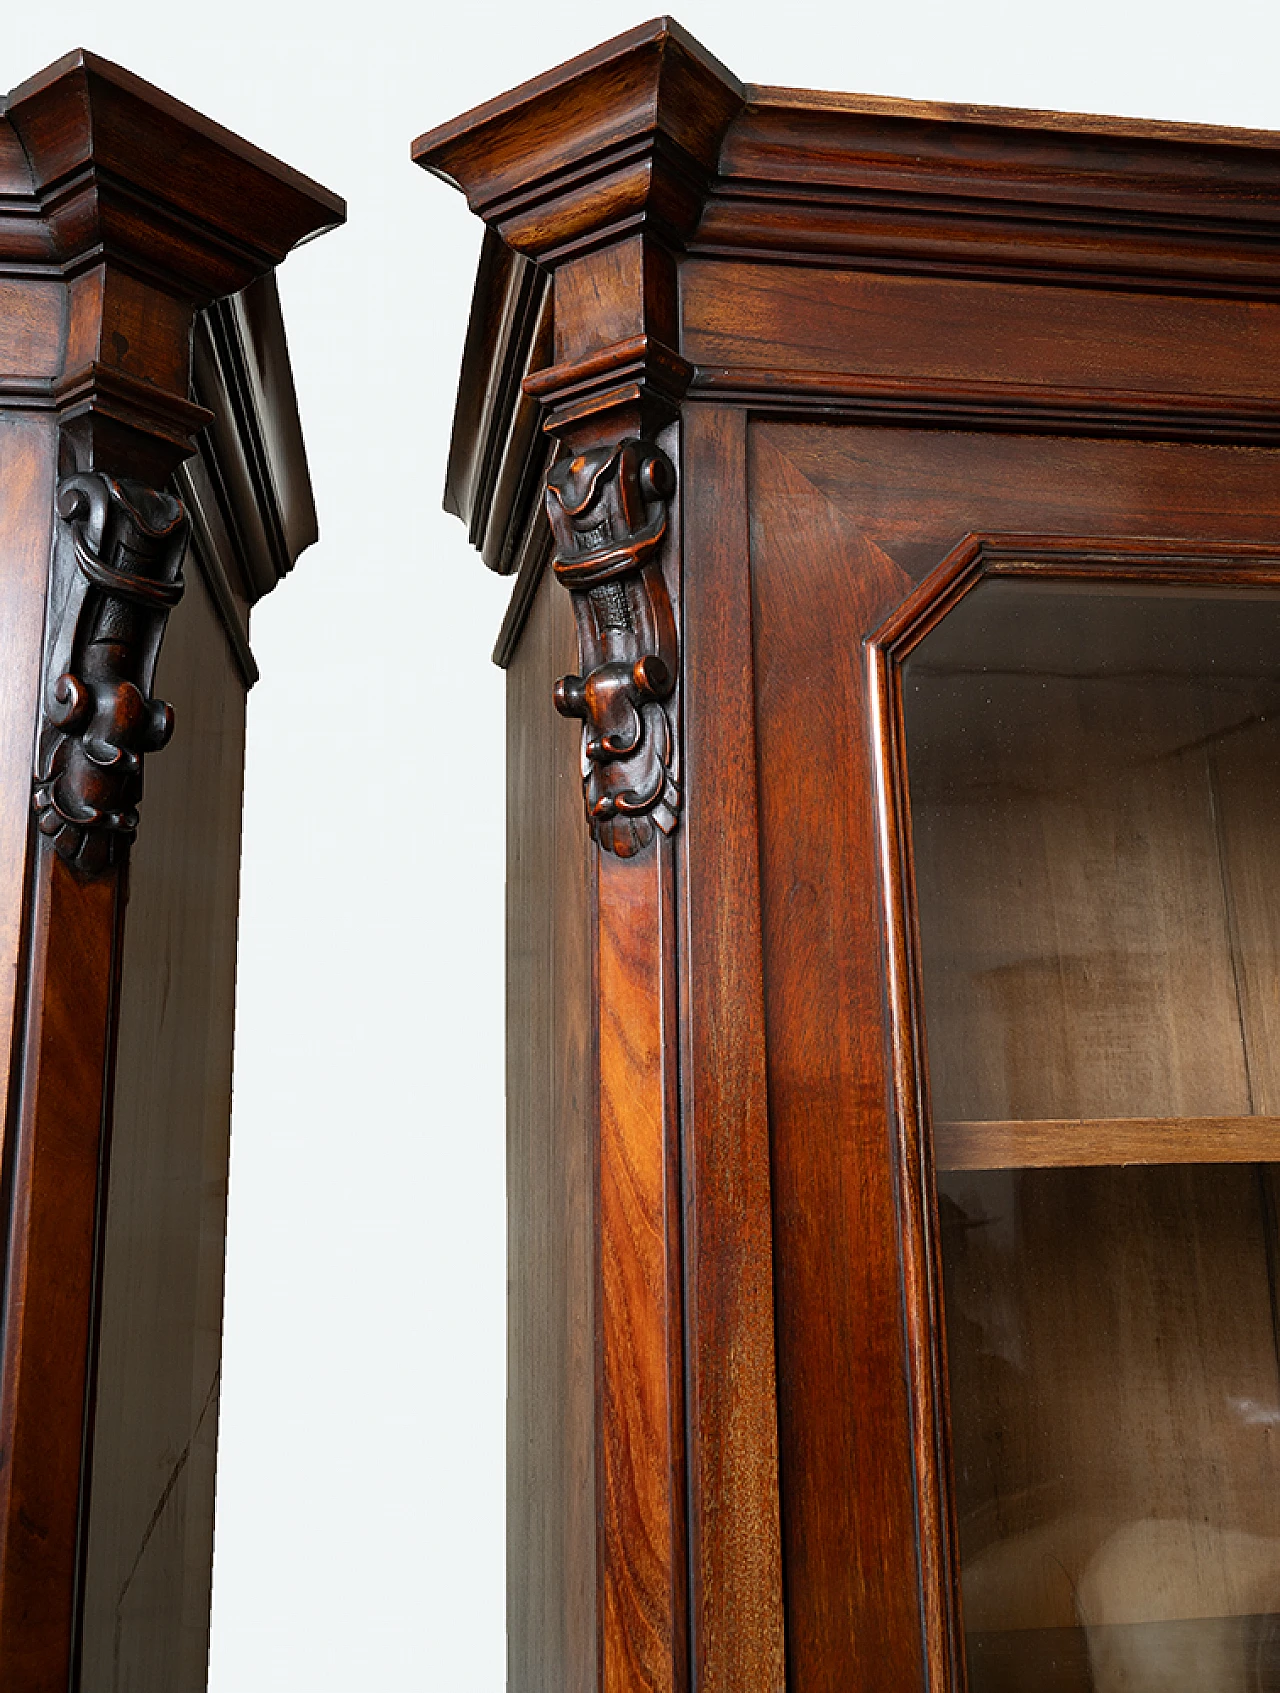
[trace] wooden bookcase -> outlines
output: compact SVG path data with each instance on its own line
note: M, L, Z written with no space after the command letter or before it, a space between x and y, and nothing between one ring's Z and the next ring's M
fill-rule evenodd
M257 675L248 639L249 612L316 536L316 519L273 270L299 241L342 220L341 200L114 64L74 52L11 92L0 111L0 590L5 636L0 745L0 1054L2 1058L3 1342L0 1348L0 1683L8 1693L200 1693L207 1671L246 689Z
M670 20L656 20L420 138L417 161L462 190L486 226L445 495L490 567L515 577L496 656L509 674L510 1678L511 1693L925 1693L1090 1693L1280 1687L1280 1369L1276 1181L1280 1131L1280 903L1275 890L1280 739L1280 136L743 85Z

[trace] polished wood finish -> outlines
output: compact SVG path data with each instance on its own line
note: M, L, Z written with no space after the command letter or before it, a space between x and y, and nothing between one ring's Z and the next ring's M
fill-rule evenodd
M657 444L630 437L612 448L560 457L547 475L547 512L556 541L552 570L572 595L578 635L580 673L559 678L553 696L560 714L582 720L584 798L589 829L602 848L623 858L635 855L652 839L655 830L670 835L679 817L680 791L669 703L679 677L678 640L669 590L656 558L668 531L675 476L670 460Z
M530 543L527 501L496 502L486 488L523 488L544 453L511 395L517 373L561 464L605 462L628 441L661 442L677 473L671 528L657 554L678 624L678 675L663 703L675 736L679 818L624 859L591 845L591 896L543 868L519 883L553 931L579 936L589 896L593 974L576 979L594 1035L584 1107L598 1195L591 1285L559 1283L598 1338L589 1380L561 1388L597 1453L595 1572L532 1616L516 1586L511 1693L541 1691L578 1627L576 1670L608 1693L663 1687L686 1693L867 1693L964 1687L966 1674L951 1424L936 1181L1071 1180L1101 1208L1108 1181L1132 1179L1135 1226L1181 1189L1178 1165L1215 1163L1206 1195L1178 1200L1187 1227L1255 1316L1268 1270L1260 1201L1232 1235L1231 1206L1272 1148L1276 1002L1268 971L1270 809L1239 802L1275 777L1270 735L1187 753L1184 788L1142 787L1152 831L1182 842L1179 862L1146 897L1178 930L1174 949L1108 1002L1128 1034L1102 1082L1064 1094L1071 1005L1015 1025L1035 1088L1015 1101L962 1055L988 1038L996 1010L953 986L925 1011L920 930L1015 955L994 872L1033 852L1033 825L995 810L962 845L928 814L929 770L908 770L904 677L918 644L981 583L1002 579L1105 587L1115 608L1132 583L1258 595L1280 584L1276 450L1280 443L1280 137L1225 130L817 94L740 83L670 19L658 19L420 138L413 156L462 190L489 230L459 400L448 497L489 561L522 561L497 656L516 670L544 627L547 549ZM560 1133L543 1083L558 1050L516 944L530 918L512 909L512 1142ZM555 1430L513 1405L514 1486L570 1536L581 1532ZM565 739L547 698L539 731L522 669L514 777L522 807L563 808ZM984 1688L1015 1687L1030 1661L998 1613L972 1623ZM1094 793L1056 834L1058 860L1075 864L1126 780L1100 756ZM1196 1334L1230 1298L1183 1265L1171 1282ZM1101 932L1117 913L1117 878L1079 887L1069 896ZM1209 1390L1159 1452L1213 1444ZM1067 1298L1073 1272L1060 1219L1035 1248ZM516 1185L512 1211L554 1227L566 1197ZM1180 882L1215 864L1228 894L1195 907ZM1115 1636L1058 1641L1067 1657L1129 1650ZM513 863L547 823L511 818ZM1079 1333L1107 1271L1079 1283ZM993 682L1024 717L1028 680ZM1038 1003L1010 963L1010 1005ZM1117 1384L1098 1378L1091 1426ZM587 547L621 539L607 522Z
M205 1678L236 867L244 684L253 677L246 613L314 534L314 516L271 272L295 244L342 218L337 198L108 61L75 52L12 92L0 107L0 257L5 273L0 333L0 453L4 461L5 709L0 737L0 830L7 847L0 883L0 1046L8 1064L3 1131L4 1331L0 1365L0 1683L18 1693L66 1693L67 1688L199 1689ZM158 837L128 899L132 840L147 825L149 766L173 759L156 801ZM181 494L198 486L204 498L192 557ZM171 620L182 630L168 661L162 647Z
M758 851L759 816L751 689L752 659L744 420L740 413L709 410L690 417L684 442L684 474L718 490L718 500L685 506L686 552L695 565L685 583L690 795L681 842L685 892L683 943L685 1274L689 1364L690 1516L694 1685L724 1693L739 1685L782 1686L784 1674L774 1323L774 1268L769 1218L771 1191Z

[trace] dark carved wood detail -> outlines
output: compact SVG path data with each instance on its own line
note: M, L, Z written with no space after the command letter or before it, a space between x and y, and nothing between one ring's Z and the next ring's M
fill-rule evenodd
M184 592L181 572L188 541L188 519L179 499L141 483L90 473L68 476L58 485L57 508L60 524L54 594L63 597L51 610L45 697L34 801L41 831L52 838L60 856L90 875L116 863L136 835L144 754L164 747L173 731L171 706L150 694L168 613Z
M582 766L587 814L593 837L605 849L627 858L649 843L655 827L668 834L675 828L680 804L673 728L667 705L677 683L678 657L675 621L659 558L676 477L669 459L655 445L630 437L617 444L559 458L548 473L546 503L555 542L553 569L572 595L583 674L564 676L555 686L556 709L583 721Z

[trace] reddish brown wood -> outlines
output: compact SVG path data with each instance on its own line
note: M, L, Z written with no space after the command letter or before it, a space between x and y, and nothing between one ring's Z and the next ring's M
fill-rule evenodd
M77 1569L82 1444L92 1336L91 1319L97 1252L97 1215L106 1091L109 1087L121 871L86 882L46 847L40 855L34 894L23 1069L12 1171L13 1205L5 1294L5 1371L0 1396L0 1548L0 1654L6 1677L15 1688L52 1689L67 1685Z
M891 1092L882 1008L884 954L878 906L879 861L861 636L898 602L910 581L889 555L859 534L848 509L824 499L770 435L753 443L750 511L761 770L770 773L762 791L760 828L775 1199L782 1489L791 1670L797 1686L835 1692L856 1672L864 1686L880 1685L895 1672L911 1686L920 1678L911 1401L903 1374ZM824 828L796 828L796 819L821 815ZM814 708L822 702L822 730L814 735Z
M674 897L669 853L656 849L635 866L604 852L599 861L597 962L599 1091L598 1214L599 1549L602 1686L677 1693L686 1687L684 1460L680 1277L680 1217L676 1098Z
M723 130L741 104L742 90L734 77L671 18L660 18L637 28L529 83L419 137L411 151L416 162L463 188L473 209L496 227L509 245L538 259L571 255L575 246L590 241L602 226L659 222L677 233L695 223L701 207L700 184L714 165ZM594 163L589 175L564 173L588 155Z
M741 412L698 410L686 420L682 463L686 485L707 492L686 504L685 685L690 801L683 834L683 1084L689 1332L691 1524L695 1688L723 1693L745 1686L775 1689L785 1685L778 1481L769 1111L765 1067L765 1016L760 895L745 420Z
M1214 296L1274 294L1278 207L1276 134L1215 127L748 86L746 107L721 146L716 189L706 202L693 245L703 251L756 253L787 262L922 274L973 273L999 281L1026 275L1060 282L1066 273L1093 285L1185 290Z
M658 559L668 531L675 475L668 457L653 443L629 438L594 451L562 456L547 474L547 511L557 546L552 561L554 575L572 594L578 637L580 671L557 679L553 697L560 714L581 720L585 805L591 834L605 850L629 858L659 831L669 835L676 825L680 802L676 755L668 704L679 680L678 642L670 598Z
M661 1685L651 1647L680 1638L679 1596L656 1634L657 1546L688 1544L688 1693L912 1693L963 1686L933 1176L894 642L987 571L1222 585L1263 579L1274 566L1280 433L1280 137L1225 130L817 94L742 84L661 18L421 138L417 160L462 188L491 231L549 277L555 344L532 358L514 290L499 312L483 276L476 310L492 353L471 362L453 453L516 488L537 454L484 421L485 398L521 386L570 461L661 434L679 471L679 676L668 701L682 806L671 836L598 866L595 985L601 1356L593 1385L606 1579L594 1609L606 1690ZM682 1247L687 1522L660 1516L675 1448L655 1440L661 1364L675 1340L657 1294L657 1071L669 1078L671 995L662 875L673 846L678 922L679 1171ZM526 561L499 650L510 659L545 562L513 515L498 540L480 480L454 503L484 536L485 555ZM621 1568L650 1605L617 1602L608 1585ZM545 1038L513 1003L512 1046ZM637 1032L626 1054L613 1044L620 1019ZM602 662L624 651L598 630ZM610 1268L624 1241L632 1274Z
M0 109L0 253L6 272L0 341L0 450L7 494L0 522L6 637L4 730L0 735L0 835L7 847L0 883L0 1043L11 1058L4 1124L4 1329L0 1371L0 1683L18 1693L60 1693L77 1686L85 1546L90 1522L104 1206L111 1145L117 1007L126 913L127 860L142 792L141 755L160 755L173 721L152 686L165 623L180 598L188 520L166 484L212 421L227 464L226 389L202 371L194 380L214 408L192 401L192 343L199 313L269 274L295 243L342 217L337 198L106 60L76 52L14 91ZM199 333L239 357L231 443L256 460L259 485L210 493L206 518L219 508L253 553L250 503L276 531L264 547L271 580L241 583L242 607L271 585L308 539L301 440L276 403L293 406L273 293L217 308ZM208 581L242 675L252 671L230 576L240 561L204 524L193 569ZM145 1674L177 1690L193 1673L162 1650ZM207 632L224 665L228 650L215 617L195 643L202 664ZM139 1663L126 1652L112 1673L144 1686ZM235 763L235 715L213 738ZM113 1473L111 1493L128 1494L129 1477ZM133 1286L140 1312L149 1311L145 1287ZM204 444L205 477L220 449Z

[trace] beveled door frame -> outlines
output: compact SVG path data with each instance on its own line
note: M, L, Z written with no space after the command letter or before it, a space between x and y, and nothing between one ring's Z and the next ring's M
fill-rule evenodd
M892 1082L892 1107L905 1345L916 1476L917 1539L928 1683L938 1693L966 1693L967 1676L950 1451L950 1413L924 1008L920 984L920 948L901 681L903 664L913 650L983 579L992 576L1157 586L1280 587L1280 549L1228 544L1190 544L1187 548L1143 539L971 533L956 546L864 643L868 676Z

